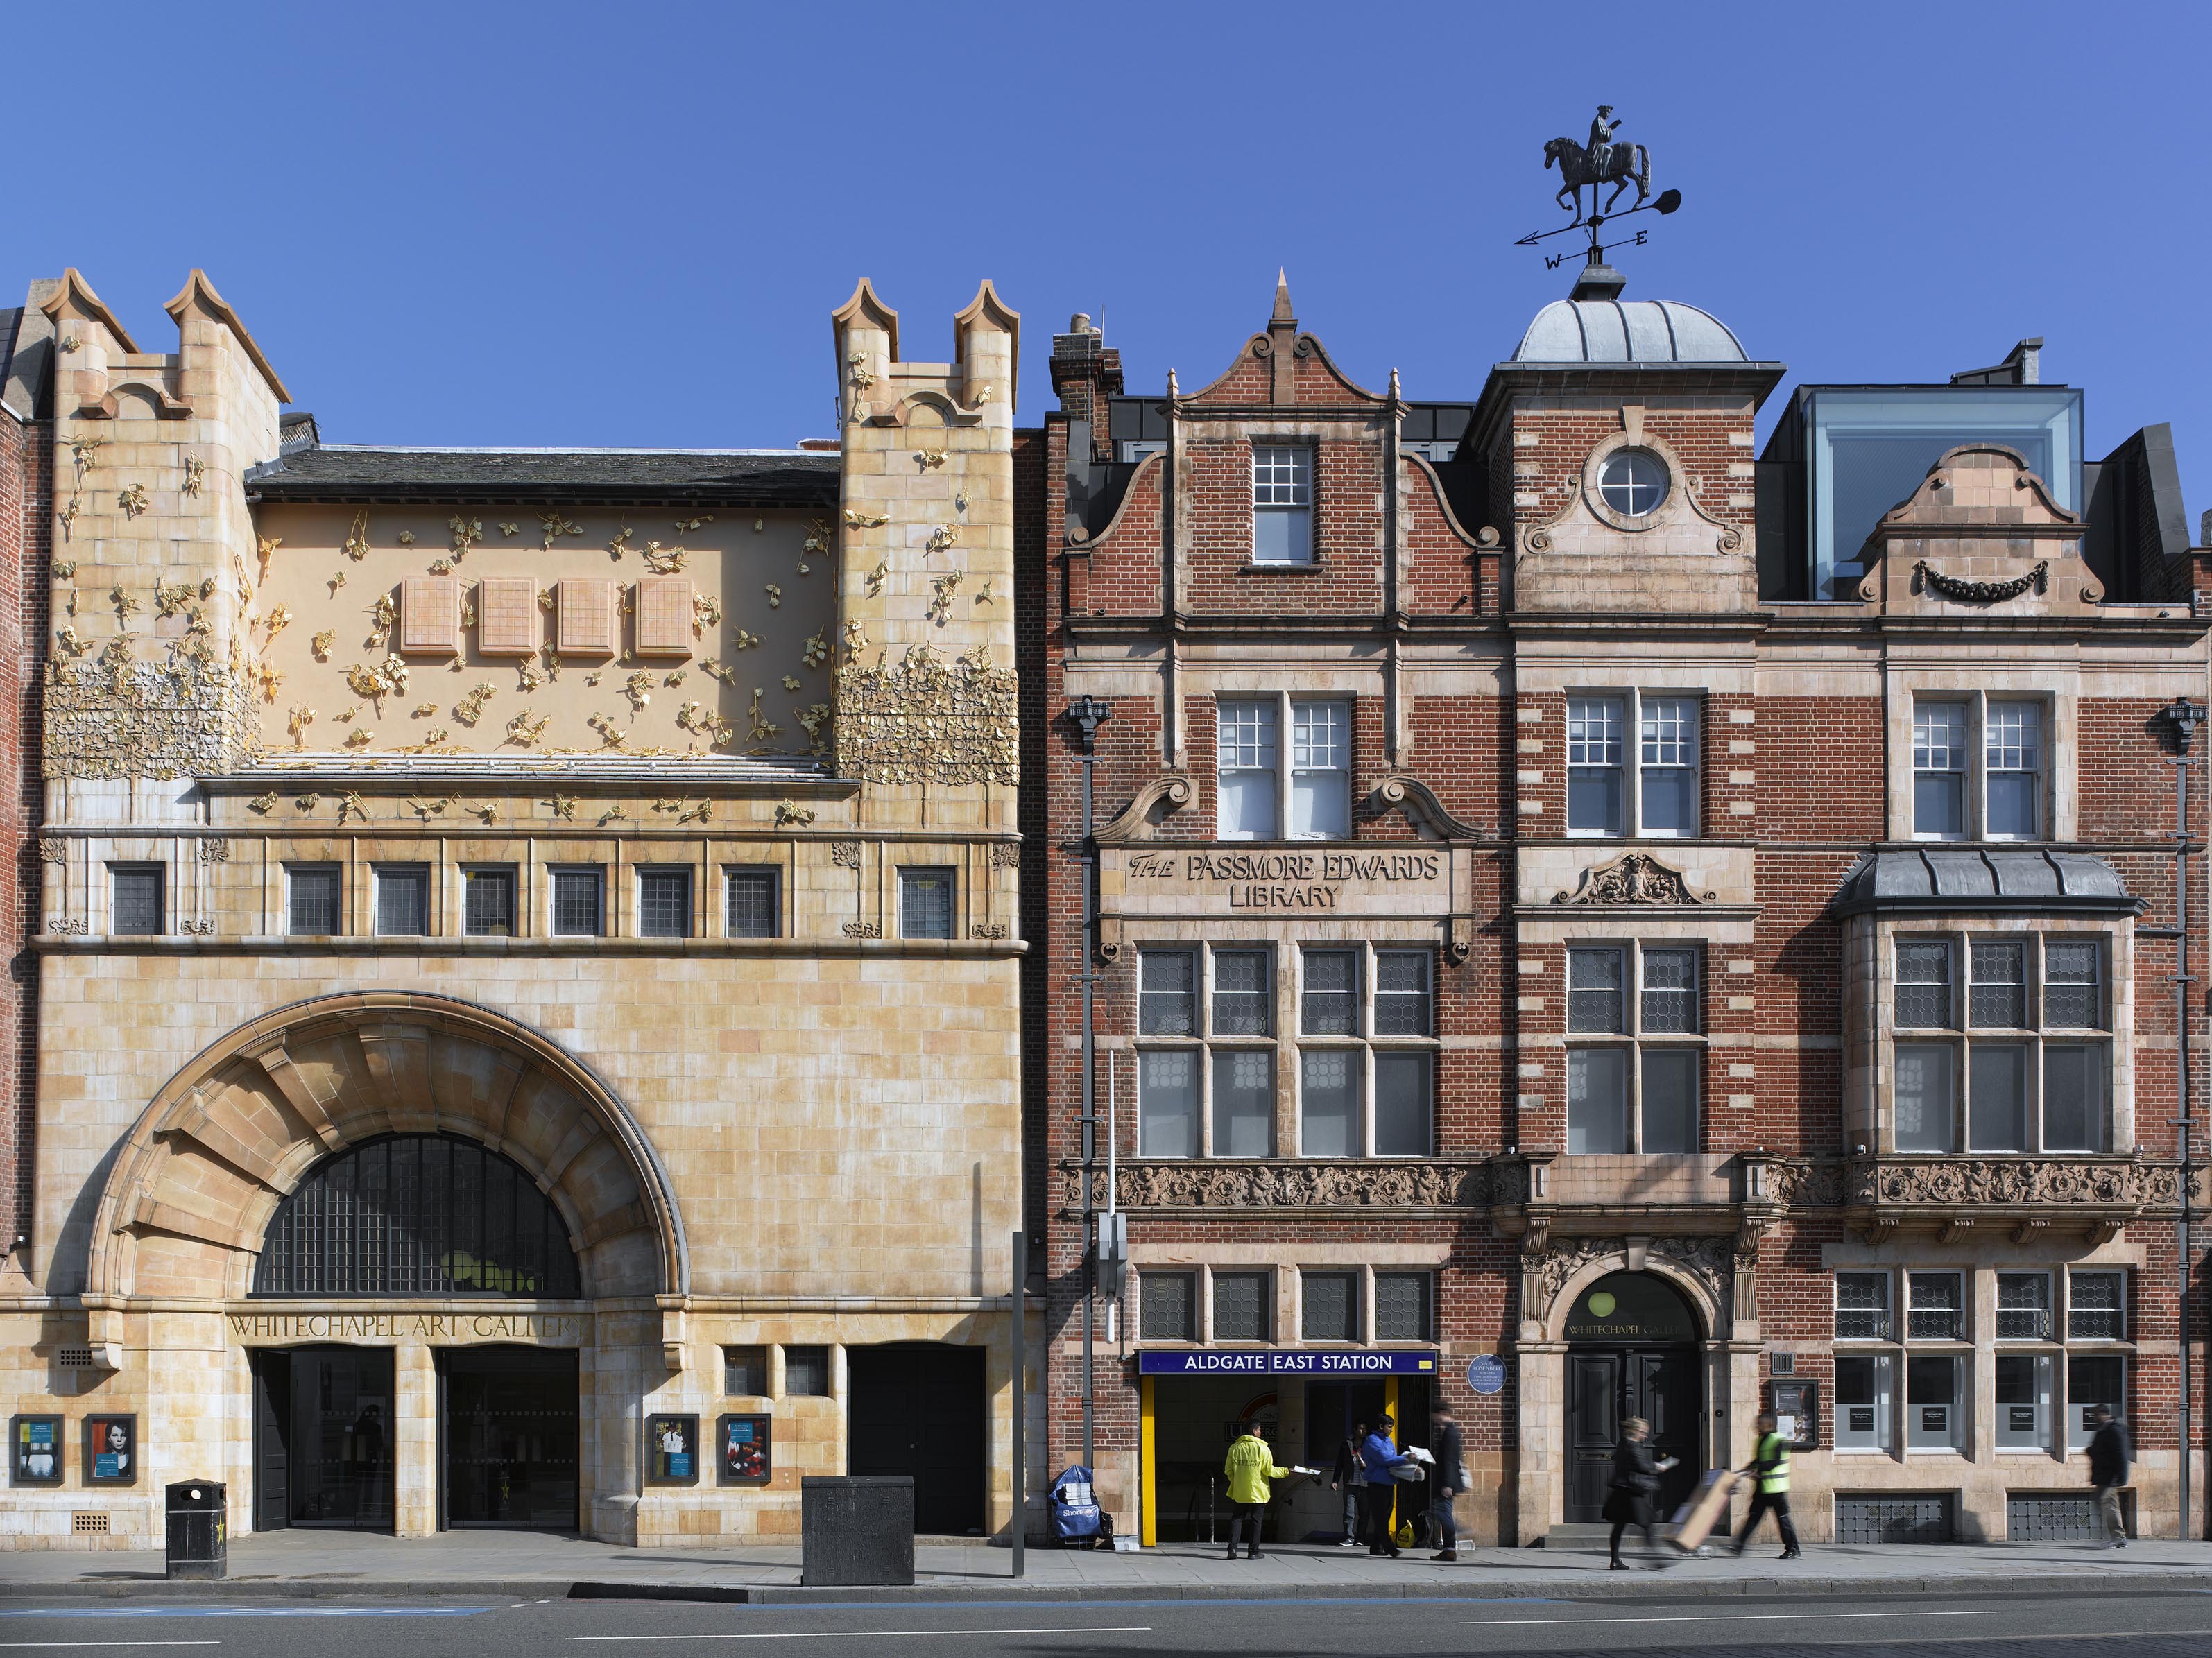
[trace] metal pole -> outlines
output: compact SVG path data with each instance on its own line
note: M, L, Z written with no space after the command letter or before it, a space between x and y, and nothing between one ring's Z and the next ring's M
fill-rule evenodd
M1012 1576L1018 1580L1024 1576L1026 1514L1025 1418L1025 1345L1027 1240L1024 1230L1018 1229L1012 1234L1012 1418L1011 1440L1012 1472Z
M1082 1399L1084 1463L1095 1482L1095 1283L1097 1261L1093 1189L1096 1152L1094 993L1098 933L1097 847L1094 843L1094 778L1096 729L1111 714L1110 706L1085 695L1069 706L1068 714L1079 735L1081 746L1081 851L1085 878L1081 989L1081 1215L1084 1255L1081 1272L1083 1365Z
M2173 725L2179 752L2176 761L2176 914L2177 1078L2180 1110L2176 1124L2179 1139L2179 1218L2178 1223L2179 1291L2178 1328L2180 1367L2179 1392L2179 1459L2178 1538L2188 1539L2191 1529L2194 1420L2191 1315L2193 1124L2190 1027L2194 977L2190 972L2190 930L2187 859L2191 853L2189 801L2194 731L2207 715L2204 708L2178 696L2165 712Z

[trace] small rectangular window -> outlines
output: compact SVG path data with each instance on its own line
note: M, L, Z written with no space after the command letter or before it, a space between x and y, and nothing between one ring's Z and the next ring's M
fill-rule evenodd
M1425 1272L1376 1272L1375 1281L1376 1339L1379 1341L1422 1342L1431 1339L1431 1275Z
M1193 1158L1200 1155L1198 1072L1200 1053L1195 1048L1140 1051L1139 1057L1139 1154L1147 1157Z
M1625 703L1621 698L1571 698L1567 704L1568 831L1571 835L1618 835L1622 832Z
M1835 1362L1834 1438L1838 1450L1865 1449L1887 1450L1891 1437L1891 1397L1893 1367L1891 1355L1837 1356Z
M772 866L729 868L726 872L726 933L731 938L773 938L781 935L780 872Z
M1646 1048L1642 1055L1641 1131L1638 1150L1647 1154L1686 1154L1698 1150L1698 1054L1694 1049Z
M1899 940L1896 945L1895 1023L1900 1027L1947 1029L1953 1025L1952 999L1952 949L1948 940Z
M1960 1394L1961 1362L1957 1357L1915 1355L1906 1357L1908 1448L1924 1449L1958 1448L1962 1424Z
M1355 950L1309 949L1303 952L1303 977L1300 1029L1303 1035L1347 1036L1358 1035L1358 952Z
M1966 785L1967 706L1965 702L1919 701L1914 707L1914 834L1923 838L1960 838L1966 834Z
M1642 1029L1644 1034L1695 1034L1698 1028L1698 1010L1697 952L1693 950L1654 948L1643 951Z
M1892 1339L1890 1309L1890 1278L1888 1273L1841 1272L1836 1275L1835 1338L1839 1340L1887 1340Z
M2047 1448L2051 1403L2051 1360L2048 1355L2013 1353L1996 1356L1993 1363L1994 1444L1999 1451Z
M514 937L517 916L516 876L513 869L471 869L465 872L465 932L470 937Z
M1350 835L1351 704L1346 701L1297 700L1291 703L1292 725L1290 839L1343 839Z
M552 930L556 936L597 937L604 933L604 872L598 867L557 869L552 872Z
M1306 1050L1301 1053L1301 1155L1309 1157L1353 1157L1360 1154L1360 1049L1339 1048Z
M1264 1272L1215 1272L1212 1275L1213 1298L1212 1339L1217 1341L1265 1341L1269 1339L1272 1304L1269 1275Z
M901 937L912 939L949 939L954 936L954 871L949 867L902 866L899 872L901 919Z
M2023 1044L1976 1043L1971 1049L1968 1108L1968 1150L1978 1151L2020 1151L2027 1150L2027 1092L2029 1049Z
M1276 805L1279 777L1278 708L1276 699L1221 699L1218 701L1217 759L1218 830L1223 840L1272 840L1278 835Z
M741 1397L766 1397L769 1393L768 1349L761 1345L724 1348L726 1395Z
M292 936L333 936L342 933L341 873L335 865L295 865L288 866L289 930Z
M1190 1342L1195 1339L1194 1274L1146 1271L1139 1275L1139 1339L1149 1341Z
M1273 1155L1274 1052L1271 1049L1220 1051L1212 1055L1212 1152L1216 1157L1261 1158Z
M1374 1019L1376 1035L1427 1037L1431 1032L1431 957L1428 951L1377 951Z
M2125 1273L2121 1272L2075 1272L2070 1278L2067 1337L2075 1340L2122 1340L2125 1339Z
M1568 1151L1571 1154L1626 1153L1629 1149L1627 1096L1629 1052L1624 1048L1570 1048L1567 1054Z
M1307 1342L1354 1343L1359 1339L1358 1278L1356 1272L1301 1272L1301 1336Z
M1964 1321L1962 1278L1957 1272L1913 1272L1908 1273L1910 1297L1906 1334L1911 1340L1963 1340Z
M110 932L120 935L160 935L166 930L164 867L158 864L111 865Z
M377 865L374 871L376 888L376 931L380 936L422 936L429 932L429 872L427 865Z
M1147 949L1139 952L1139 1035L1188 1037L1196 1035L1195 954L1189 950Z
M1213 954L1213 991L1211 1033L1214 1035L1261 1036L1272 1034L1272 969L1269 952L1264 950L1216 950Z
M637 935L648 938L689 938L692 929L692 872L687 865L641 867L637 872Z
M2029 1024L2025 966L2027 952L2025 944L2016 941L1973 941L1970 949L1972 979L1969 993L1969 1023L1973 1028L2024 1029Z
M785 1377L785 1396L830 1396L831 1393L830 1350L825 1345L790 1345L784 1348Z
M1989 837L1999 839L2033 839L2038 833L2040 766L2040 705L2033 701L1990 701L1985 708L1984 749Z
M1430 1155L1431 1142L1431 1060L1427 1052L1397 1052L1383 1049L1374 1052L1376 1155L1385 1157L1423 1157Z
M2046 1043L2043 1050L2042 1132L2040 1149L2046 1151L2094 1152L2102 1151L2104 1140L2106 1051L2103 1045Z
M2095 940L2052 939L2045 944L2044 1016L2047 1026L2075 1029L2099 1029L2106 1028L2101 982L2101 949Z
M1254 562L1262 563L1310 563L1312 560L1312 453L1304 446L1255 446L1253 451L1254 517Z
M1955 1134L1955 1051L1950 1044L1899 1042L1893 1053L1894 1148L1899 1151L1948 1152L1954 1149Z
M2000 1272L1997 1275L1997 1297L1995 1335L2000 1340L2048 1340L2051 1334L2049 1277L2047 1273Z
M1568 953L1568 1030L1578 1033L1620 1034L1625 1032L1625 952L1619 948L1571 949Z
M1671 696L1642 698L1640 716L1639 832L1648 837L1689 837L1698 833L1698 700Z

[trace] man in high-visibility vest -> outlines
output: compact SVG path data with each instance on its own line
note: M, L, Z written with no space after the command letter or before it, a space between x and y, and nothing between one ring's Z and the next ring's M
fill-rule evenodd
M1260 1559L1261 1525L1271 1492L1270 1480L1287 1479L1291 1471L1275 1466L1261 1424L1250 1421L1231 1445L1224 1464L1229 1497L1233 1510L1225 1558L1234 1560L1240 1535L1249 1525L1248 1558Z
M1784 1548L1780 1559L1799 1558L1802 1553L1788 1507L1790 1451L1789 1441L1778 1433L1776 1416L1771 1412L1762 1412L1756 1419L1757 1442L1753 1461L1740 1472L1758 1480L1753 1497L1745 1524L1734 1546L1734 1553L1741 1557L1763 1515L1771 1509L1775 1515Z

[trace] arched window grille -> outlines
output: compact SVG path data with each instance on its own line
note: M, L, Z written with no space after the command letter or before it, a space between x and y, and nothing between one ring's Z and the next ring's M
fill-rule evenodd
M258 1296L574 1298L580 1294L578 1268L559 1212L519 1165L474 1142L443 1134L385 1137L349 1148L314 1167L280 1206L269 1228L256 1268L252 1293Z

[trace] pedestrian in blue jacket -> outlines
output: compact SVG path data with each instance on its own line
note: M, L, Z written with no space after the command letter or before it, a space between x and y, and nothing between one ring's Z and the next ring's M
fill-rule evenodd
M1368 1482L1361 1493L1366 1507L1369 1552L1372 1556L1397 1558L1401 1552L1390 1529L1398 1483L1395 1470L1412 1465L1413 1460L1397 1449L1393 1438L1395 1422L1388 1413L1378 1416L1361 1448L1361 1461Z

